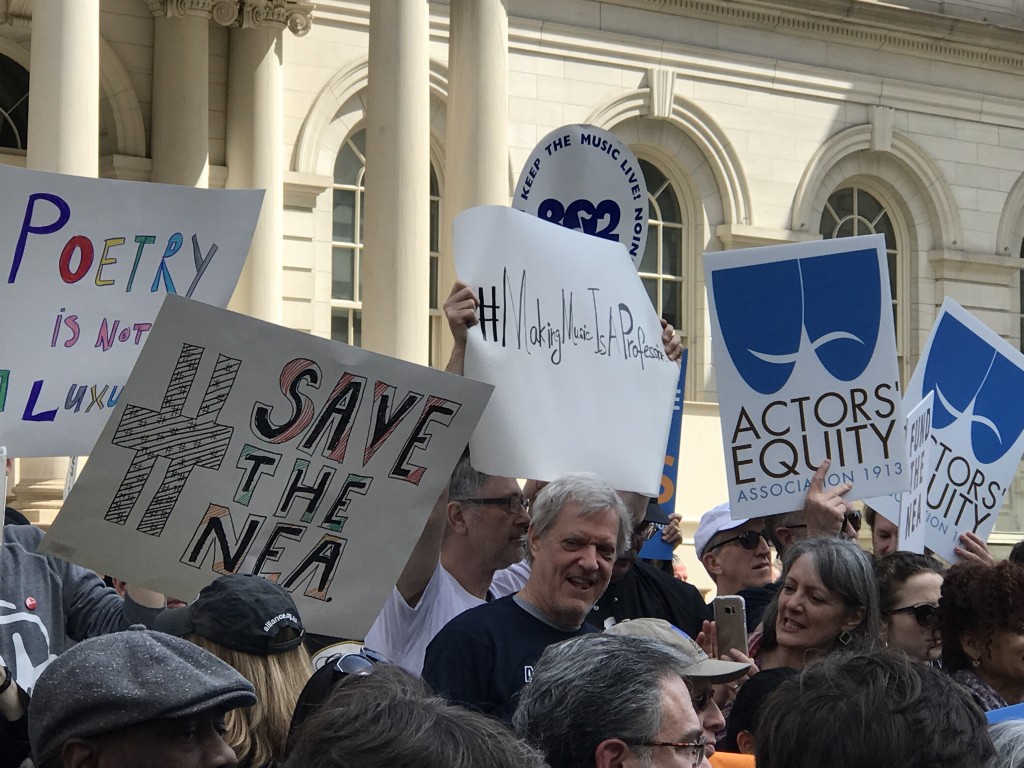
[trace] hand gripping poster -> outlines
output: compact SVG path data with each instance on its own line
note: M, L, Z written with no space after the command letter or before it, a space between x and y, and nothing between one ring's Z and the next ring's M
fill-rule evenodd
M261 190L213 190L61 175L0 166L0 241L0 370L0 438L14 457L71 456L88 453L117 402L165 295L178 295L224 307L237 284L259 213L263 195Z
M855 498L901 491L908 487L902 405L884 240L881 234L704 254L704 263L713 335L713 349L731 507L735 517L758 517L800 509L816 467L826 458L832 460L825 487L853 483Z
M294 331L175 296L168 296L129 380L80 477L41 546L41 551L186 601L220 574L255 572L291 591L309 631L361 640L391 591L490 394L488 385Z

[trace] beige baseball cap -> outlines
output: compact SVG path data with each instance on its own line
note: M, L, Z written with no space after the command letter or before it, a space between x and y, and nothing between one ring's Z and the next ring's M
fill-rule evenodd
M684 632L665 620L654 618L639 618L620 622L605 630L606 633L624 636L634 636L652 638L663 642L680 652L688 661L686 676L695 679L704 680L713 684L728 682L740 678L749 671L749 665L744 663L711 659L697 643Z

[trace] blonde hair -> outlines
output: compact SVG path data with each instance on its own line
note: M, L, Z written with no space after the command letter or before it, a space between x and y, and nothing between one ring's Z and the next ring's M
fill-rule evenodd
M261 656L230 649L191 632L184 637L212 653L230 665L254 685L258 703L248 708L237 708L226 713L226 740L237 755L238 764L260 768L282 760L292 717L299 694L312 673L310 657L302 645L283 653Z

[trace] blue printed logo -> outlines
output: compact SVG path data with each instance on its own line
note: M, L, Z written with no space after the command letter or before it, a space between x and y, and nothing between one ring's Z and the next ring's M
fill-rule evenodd
M922 380L922 394L934 391L932 426L940 430L965 417L970 422L972 446L976 457L981 463L990 464L1002 458L1016 442L1024 429L1024 372L956 318L947 313L941 319L936 330Z
M815 355L828 372L842 381L851 381L863 374L874 354L881 318L881 279L877 253L874 248L714 271L713 290L723 339L734 364L747 385L760 394L769 395L776 393L787 383L794 369L805 331Z

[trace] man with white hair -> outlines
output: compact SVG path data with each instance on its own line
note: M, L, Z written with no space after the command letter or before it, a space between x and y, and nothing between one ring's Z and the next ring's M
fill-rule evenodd
M423 669L424 680L449 700L509 719L515 706L513 697L532 677L534 663L548 645L596 630L584 623L593 606L608 585L613 564L626 547L631 522L620 498L611 486L591 473L565 475L544 487L533 504L533 515L527 536L527 556L532 566L529 579L518 593L464 612L447 624L428 646Z

